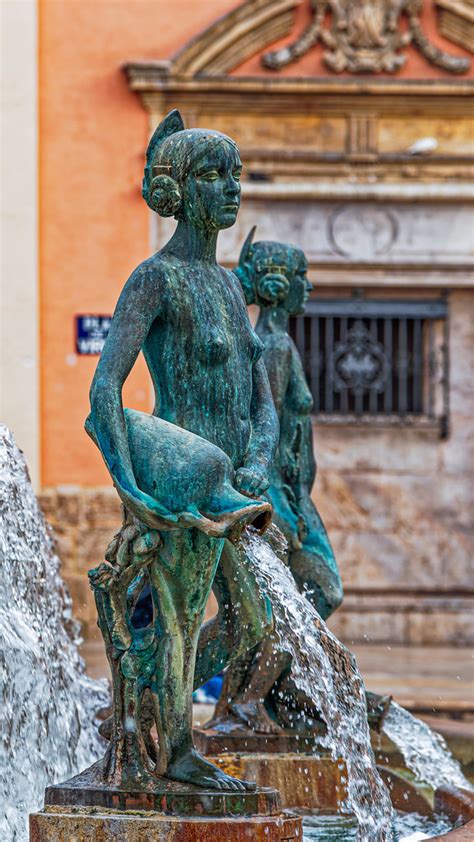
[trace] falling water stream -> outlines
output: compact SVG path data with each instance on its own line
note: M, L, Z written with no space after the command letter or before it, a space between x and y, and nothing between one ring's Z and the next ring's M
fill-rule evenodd
M417 780L425 782L434 789L443 785L452 786L458 786L465 789L472 789L470 782L465 778L460 765L454 758L450 752L443 737L432 730L427 724L416 718L406 710L394 702L391 702L388 713L384 721L384 732L400 750L403 756L407 767L414 773Z
M392 808L388 792L378 773L370 741L364 685L353 656L329 630L313 607L297 589L290 571L264 540L248 530L242 538L242 564L251 563L259 582L270 598L274 612L275 629L282 649L292 656L292 679L300 690L313 701L327 727L327 734L320 738L320 743L330 751L335 760L343 758L347 769L347 787L348 799L345 809L356 816L359 842L390 842L395 839L392 824Z
M93 681L85 675L83 663L78 653L76 627L71 614L71 603L59 573L59 560L53 549L53 543L29 480L26 464L8 429L0 424L0 701L2 721L2 749L0 763L0 839L4 842L27 842L27 814L42 806L45 785L66 778L91 764L104 752L94 719L97 710L108 702L106 684Z

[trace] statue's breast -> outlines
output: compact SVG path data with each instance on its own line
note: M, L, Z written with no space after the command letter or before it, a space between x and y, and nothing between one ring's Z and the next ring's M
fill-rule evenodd
M287 396L287 406L294 412L299 415L309 415L313 408L313 398L307 383L301 360L296 347L294 347L292 358L292 363Z
M196 344L196 352L199 359L204 363L210 365L215 365L225 363L231 354L231 342L228 335L216 325L212 325L207 331L202 329L199 341Z
M257 335L254 330L250 327L248 334L248 340L249 352L251 360L254 365L262 355L265 349L264 345Z

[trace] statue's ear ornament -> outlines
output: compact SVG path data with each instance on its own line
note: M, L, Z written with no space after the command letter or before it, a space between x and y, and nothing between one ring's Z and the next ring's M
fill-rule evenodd
M178 182L168 175L164 173L153 177L150 186L148 198L148 205L161 216L166 217L176 216L179 212L182 204L182 197Z
M153 165L151 169L152 175L154 177L161 175L171 175L172 169L172 165Z

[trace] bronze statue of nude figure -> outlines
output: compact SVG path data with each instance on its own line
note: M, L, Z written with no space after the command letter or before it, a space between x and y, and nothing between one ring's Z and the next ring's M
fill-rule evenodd
M168 243L134 270L120 296L91 388L91 413L85 426L100 450L124 507L124 524L107 551L107 562L89 573L114 681L114 712L109 750L97 769L97 777L111 784L136 783L152 789L157 776L227 791L250 789L255 786L229 777L196 751L192 735L192 690L260 640L272 623L267 603L258 592L249 569L237 564L232 542L250 522L263 532L271 516L271 505L260 497L269 486L269 473L278 439L278 422L262 355L263 345L249 323L243 292L235 275L216 264L216 244L219 231L234 224L239 209L241 162L236 144L220 132L184 128L179 112L173 111L158 126L148 148L142 194L150 207L162 216L174 216L178 226ZM156 392L153 415L123 409L121 393L124 382L142 350ZM144 584L150 584L154 618L147 628L134 628L132 612ZM217 569L226 601L215 620L202 628L204 611ZM158 744L151 739L150 726L157 725Z
M342 584L334 554L324 525L311 496L316 473L311 417L313 402L297 347L288 333L289 318L304 312L311 285L307 277L307 263L304 253L296 247L272 241L252 242L253 228L242 249L237 274L242 284L248 304L257 304L260 308L256 331L265 348L263 356L280 422L280 438L278 450L270 472L270 486L266 494L274 508L274 520L288 541L287 561L298 587L312 603L322 618L326 620L343 600ZM282 727L304 730L313 727L318 715L292 684L289 656L278 647L271 632L257 648L229 666L213 721L207 726L227 729L247 727L259 733L279 733Z

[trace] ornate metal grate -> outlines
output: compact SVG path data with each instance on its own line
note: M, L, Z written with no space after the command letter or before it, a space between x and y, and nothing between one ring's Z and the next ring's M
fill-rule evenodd
M419 300L367 299L357 297L348 299L321 299L309 301L304 316L290 319L290 332L298 347L314 400L314 411L321 421L361 420L400 423L438 423L443 436L447 436L449 407L448 306L446 298Z

